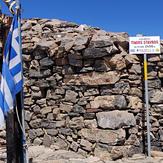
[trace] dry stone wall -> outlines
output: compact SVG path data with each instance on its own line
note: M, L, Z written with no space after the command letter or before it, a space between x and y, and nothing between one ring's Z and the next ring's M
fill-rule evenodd
M84 155L92 155L106 157L115 157L130 156L135 153L141 153L145 151L146 145L146 119L144 103L143 64L143 59L141 55L132 55L128 54L128 33L115 33L103 31L98 28L94 28L84 25L78 25L73 23L57 20L35 19L24 20L22 24L22 34L24 70L24 92L25 98L24 102L25 110L25 124L28 141L32 144L39 145L44 145L56 149L62 149L71 150ZM151 133L152 149L161 151L163 147L163 85L163 59L161 55L150 55L148 68L150 104L150 111Z

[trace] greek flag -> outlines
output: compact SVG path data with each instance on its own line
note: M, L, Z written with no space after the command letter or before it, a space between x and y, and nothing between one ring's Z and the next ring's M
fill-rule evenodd
M18 93L22 90L23 85L22 68L22 60L20 52L20 40L18 26L18 16L16 13L13 18L12 22L5 45L3 59L2 72L1 76L0 91L0 127L2 128L4 124L5 120L4 122L5 117L9 111L13 109L15 105L16 95Z

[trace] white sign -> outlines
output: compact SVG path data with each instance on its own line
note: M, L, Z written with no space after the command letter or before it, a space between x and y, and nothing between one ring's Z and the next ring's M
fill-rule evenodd
M150 36L148 37L144 36L142 37L130 37L129 40L129 53L132 54L160 54L160 36Z

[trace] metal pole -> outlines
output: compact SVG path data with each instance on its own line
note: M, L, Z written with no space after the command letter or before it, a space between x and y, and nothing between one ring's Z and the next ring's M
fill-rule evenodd
M7 157L7 163L16 163L18 162L18 158L16 152L17 151L16 148L16 143L15 124L16 126L14 112L12 109L8 114L5 119L6 119L6 141ZM3 24L2 33L3 47L5 46L6 38L7 40L7 36L9 29L10 24L11 26L11 16L10 18L5 20L7 21ZM4 52L4 47L3 49L3 54Z
M24 98L23 90L18 94L17 99L18 100L17 104L18 102L17 106L17 108L19 103L19 115L22 127L21 125L22 134L23 152L23 160L22 160L23 162L21 163L27 163L29 162L28 157L28 152L26 142L25 128L24 119L24 100L23 96ZM22 50L21 35L21 7L20 0L16 0L17 10L17 14L19 14L18 21L19 38L20 44L19 42L20 48L20 53L22 58ZM22 70L23 72L23 68L22 66ZM23 64L22 65L23 67Z
M147 125L147 140L148 152L148 156L151 157L151 148L150 133L150 124L149 109L149 103L148 88L148 84L147 69L147 54L144 54L144 75L145 89L145 96L146 110Z

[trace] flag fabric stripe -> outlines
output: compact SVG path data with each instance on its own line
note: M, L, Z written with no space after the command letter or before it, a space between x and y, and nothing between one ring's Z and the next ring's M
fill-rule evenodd
M21 81L22 77L22 76L21 72L20 72L16 74L14 78L16 84Z
M13 58L10 62L9 68L11 69L16 65L20 63L20 57L17 56Z
M3 61L1 78L0 89L0 128L3 120L4 120L4 116L7 116L7 113L14 108L15 105L16 95L18 93L22 90L23 86L22 67L22 63L20 53L20 44L18 26L18 16L15 14L13 18L9 33L6 42L4 52Z
M10 70L12 74L17 74L21 71L20 64L19 62L15 67Z
M0 109L0 128L4 128L2 127L6 124L5 123L3 112L1 108Z
M18 91L22 89L23 81L24 80L19 80L21 81L17 82L17 84L15 88L15 92L16 94L20 92L21 91Z

